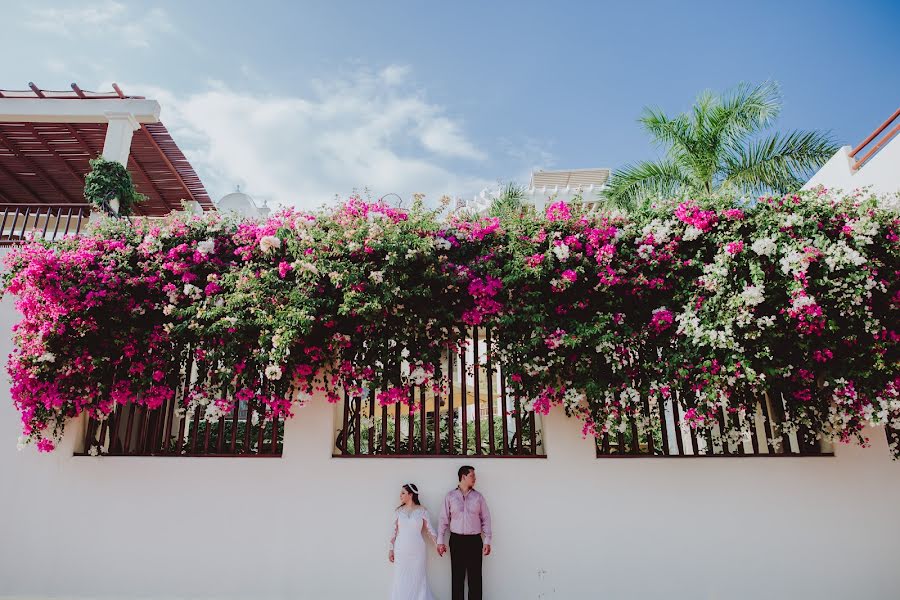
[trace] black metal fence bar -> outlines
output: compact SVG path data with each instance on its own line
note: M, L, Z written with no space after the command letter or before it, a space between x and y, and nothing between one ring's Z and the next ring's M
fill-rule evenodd
M450 454L456 454L454 433L455 429L454 422L454 386L450 385L448 392L448 409L447 413L448 433L448 445ZM448 352L447 363L447 373L454 374L454 356L452 352ZM463 406L466 404L463 401Z
M495 455L495 434L494 419L495 413L494 408L494 381L495 373L492 360L492 355L493 351L491 343L490 329L485 329L486 365L487 371L486 376L488 428L489 454Z
M460 400L461 432L461 454L464 456L468 454L468 405L467 386L466 363L466 351L464 345L460 352L460 385L461 389ZM451 381L451 389L454 388Z
M505 385L500 385L501 403L502 440L502 453L507 454L509 447L509 430L508 423L509 413L507 403L507 394ZM501 383L505 381L504 376L504 372L502 364L499 369L499 374Z
M2 212L0 219L0 246L16 245L28 241L29 237L36 239L58 239L68 235L80 233L90 214L91 206L86 203L80 204L1 204Z
M482 452L481 409L480 379L479 342L479 333L477 327L473 327L472 333L473 359L472 363L474 396L473 402L474 408L475 444L474 454L481 456Z
M387 449L388 425L388 406L381 406L381 441L380 450L382 454L386 453Z

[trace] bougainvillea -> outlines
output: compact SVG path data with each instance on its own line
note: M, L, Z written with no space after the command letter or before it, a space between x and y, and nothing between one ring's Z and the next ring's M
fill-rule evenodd
M285 211L263 222L239 221L214 214L138 222L103 221L90 235L55 243L37 242L15 249L6 259L5 292L15 295L24 318L15 328L16 348L9 362L13 399L22 416L25 440L51 451L68 420L85 411L100 419L127 401L156 407L172 398L187 377L189 389L178 410L220 415L240 399L264 403L268 417L291 415L294 405L321 391L332 402L368 387L382 404L415 403L414 386L447 387L442 357L466 343L466 327L487 326L492 331L492 357L505 365L511 392L529 399L527 407L545 414L557 403L582 421L586 436L622 428L648 405L676 395L685 409L682 426L741 437L760 396L777 391L787 402L774 427L835 440L866 443L861 431L866 424L900 425L900 282L900 224L897 214L860 195L837 198L821 190L738 205L730 198L707 198L662 202L636 215L584 214L578 204L552 203L544 214L497 218L452 216L445 218L418 202L407 212L354 197L338 207L311 213Z

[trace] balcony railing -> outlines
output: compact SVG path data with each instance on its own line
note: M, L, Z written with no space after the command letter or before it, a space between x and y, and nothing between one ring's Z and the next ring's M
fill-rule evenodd
M445 394L437 394L427 387L414 387L408 403L380 406L375 397L380 390L365 390L361 396L344 395L344 401L336 406L333 456L342 458L463 456L486 457L545 457L540 415L524 409L525 400L510 393L506 384L504 368L492 359L492 343L489 329L474 327L466 332L469 336L467 347L457 355L450 354L446 359L446 372L451 374L450 384Z
M284 428L284 419L264 419L261 407L237 404L233 410L212 421L206 419L201 409L188 419L174 407L174 401L169 401L165 406L151 410L141 405L131 404L120 406L105 420L88 419L85 436L77 455L136 456L249 457L277 457L282 455Z
M105 420L88 419L80 446L75 455L134 456L252 457L280 457L283 449L284 419L277 416L266 417L265 406L256 401L235 402L231 410L223 413L212 405L198 406L189 413L185 408L191 386L196 384L200 375L192 358L186 358L182 363L174 381L176 394L160 407L152 409L136 404L119 405Z
M850 158L857 158L852 170L858 170L869 160L895 137L900 131L900 107L894 113L864 140L850 152ZM871 147L860 159L856 157L873 142L876 142ZM882 133L895 122L897 124L883 135ZM881 135L881 139L875 140Z
M88 203L82 204L0 204L0 246L9 246L19 244L34 239L59 239L67 235L78 234L85 228L89 220L91 207Z
M809 431L802 428L796 432L780 432L778 424L784 421L787 415L781 392L773 389L756 403L755 412L743 414L720 412L713 426L704 430L694 429L684 424L685 409L676 396L662 401L644 399L642 410L626 423L624 430L604 434L597 441L597 454L598 458L655 457L713 457L760 456L764 457L833 456L832 448L824 442L809 443ZM733 429L746 432L743 438L720 435L726 427L726 418Z

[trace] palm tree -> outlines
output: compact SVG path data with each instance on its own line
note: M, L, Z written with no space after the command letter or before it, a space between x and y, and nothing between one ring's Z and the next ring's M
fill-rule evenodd
M838 149L829 133L816 131L796 131L764 135L762 131L769 127L780 113L782 104L778 83L766 82L757 86L742 84L720 96L708 91L699 94L691 112L670 118L655 108L645 108L639 121L655 142L667 150L663 159L628 165L614 173L604 193L607 202L618 208L633 210L656 198L687 194L707 194L719 191L740 194L785 193L798 190L813 172L828 160Z
M488 210L488 215L495 217L510 217L519 216L525 208L526 190L525 186L510 182L504 188L498 197L493 200Z

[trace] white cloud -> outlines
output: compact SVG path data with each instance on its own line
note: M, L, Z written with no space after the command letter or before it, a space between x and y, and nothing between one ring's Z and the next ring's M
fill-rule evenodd
M113 0L108 0L95 6L71 8L30 7L25 23L26 27L36 31L72 38L104 38L112 44L123 44L134 47L148 48L157 34L174 32L174 27L164 10L155 8L139 15L131 14L126 6Z
M380 72L380 75L386 85L397 85L406 80L411 71L410 67L406 65L389 65Z
M485 155L467 141L456 123L446 118L440 117L433 117L420 123L419 135L424 146L434 152L451 156L458 156L464 158L483 159Z
M76 8L46 8L32 7L26 25L32 29L64 35L71 36L80 28L85 27L95 28L102 27L114 22L124 15L126 8L120 2L108 1L95 6Z
M67 63L61 60L54 58L49 58L44 61L44 65L47 70L55 74L66 73L71 71Z
M354 189L371 188L375 197L394 191L407 199L413 192L423 192L435 200L442 194L469 194L493 183L488 179L467 173L486 155L466 136L460 123L446 115L445 108L428 102L424 94L407 83L409 71L405 67L393 66L376 73L363 70L326 82L316 81L309 96L279 96L233 90L220 82L211 82L205 91L185 96L134 84L127 87L158 99L163 107L162 118L203 179L215 200L238 184L258 198L269 198L281 204L310 208L332 200L335 194L346 195Z
M503 138L499 140L499 145L502 151L508 156L517 162L528 166L529 170L528 174L530 178L531 171L547 168L553 168L556 164L556 158L552 151L547 147L546 143L530 137L522 137L515 139Z

